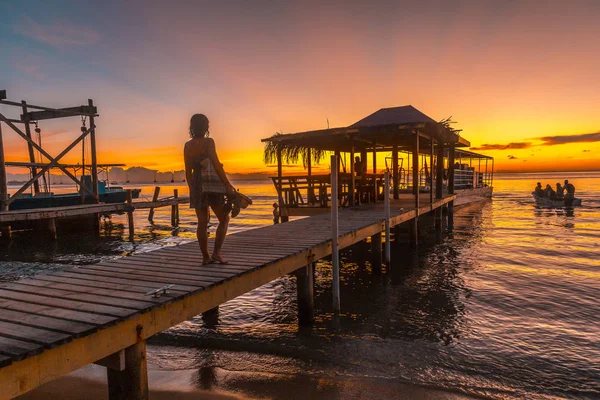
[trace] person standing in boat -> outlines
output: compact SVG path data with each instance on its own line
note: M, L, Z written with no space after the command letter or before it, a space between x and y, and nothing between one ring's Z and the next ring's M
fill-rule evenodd
M209 120L204 114L194 114L191 119L189 128L191 139L185 145L184 149L185 171L190 193L190 208L195 209L198 221L197 230L197 236L203 257L203 264L218 263L223 264L228 263L221 254L221 249L227 232L229 221L229 212L225 210L225 195L232 196L237 192L229 181L218 158L214 140L209 137ZM209 255L208 244L208 234L207 230L209 218L209 206L218 218L219 224L217 229L213 253Z
M575 196L575 188L573 184L569 183L569 181L565 179L564 184L564 189L566 193L564 197L565 206L569 207L572 206Z
M561 199L560 200L564 199L564 193L565 189L564 188L560 183L556 183L556 193L557 199Z

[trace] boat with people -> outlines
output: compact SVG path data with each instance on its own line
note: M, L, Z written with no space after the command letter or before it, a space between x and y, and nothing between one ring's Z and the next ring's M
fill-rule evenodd
M556 183L556 190L548 183L545 188L542 188L541 182L538 182L532 194L536 205L544 207L560 208L565 207L581 206L583 200L575 197L575 186L567 180L565 180L563 185Z
M570 207L565 204L565 198L559 199L553 199L545 197L537 196L536 192L532 192L533 197L535 201L536 205L544 207L557 208ZM582 199L578 198L574 198L572 204L569 206L582 206Z

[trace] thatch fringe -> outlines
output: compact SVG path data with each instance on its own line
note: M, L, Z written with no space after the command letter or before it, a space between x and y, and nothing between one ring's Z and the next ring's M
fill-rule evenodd
M268 140L265 143L263 160L267 164L273 164L277 162L277 155L280 150L282 157L282 162L289 164L298 162L301 158L304 168L307 168L309 151L310 149L310 155L313 162L317 165L329 153L328 151L316 149L298 145L291 146L277 141ZM282 135L279 132L271 137L272 138Z

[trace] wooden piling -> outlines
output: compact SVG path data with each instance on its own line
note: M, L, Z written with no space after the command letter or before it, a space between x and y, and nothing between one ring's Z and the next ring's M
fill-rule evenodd
M350 173L351 177L348 189L349 194L348 195L348 202L351 207L355 204L355 174L355 163L354 165L355 149L354 140L351 140L350 163Z
M55 218L51 218L47 220L48 224L48 229L49 235L52 240L57 240L57 235L56 220Z
M398 145L394 145L393 148L392 152L393 184L393 193L394 199L399 199L399 164Z
M3 142L2 133L2 123L0 123L0 211L7 211L8 209L7 200L8 202L8 194L6 172L6 167L5 163ZM0 237L3 239L11 239L12 237L11 228L8 224L0 227Z
M97 158L96 142L95 127L95 122L93 112L89 116L90 134L91 165L92 191L95 198L95 202L98 203L99 201L98 181ZM93 100L88 98L88 103L90 110L94 110Z
M418 246L418 215L420 203L419 200L419 136L418 132L415 132L415 145L413 148L412 161L413 177L413 191L415 208L417 216L411 221L411 245L415 247Z
M436 174L436 199L440 199L443 198L443 186L444 164L444 148L443 143L438 143L437 150L437 154L436 161L437 165ZM443 216L441 207L435 210L435 227L436 237L439 241L441 238L443 228L442 225L442 220Z
M391 262L391 254L390 221L391 217L390 202L390 195L389 191L390 187L390 175L387 170L384 174L384 197L385 219L385 234L386 238L385 245L385 259L386 267L389 267Z
M159 195L160 191L160 187L156 186L158 187L155 187L154 192L152 199L152 203L156 203L158 200ZM153 222L154 212L154 208L152 207L149 212L148 217L148 221L152 223Z
M126 197L127 201L127 209L128 221L129 239L133 241L134 235L134 226L133 205L132 193L131 189L127 189L126 191L127 193Z
M25 127L25 133L28 139L32 139L30 124L30 122L27 116L28 110L26 101L22 101L22 110L24 118ZM28 142L28 153L31 164L36 162L35 156L34 149L31 143L32 142ZM39 180L33 181L34 193L39 193ZM31 172L32 176L37 176L37 169L35 166L31 166Z
M296 271L297 289L298 315L298 321L299 325L303 326L312 324L314 317L314 274L315 264L311 263L306 266Z
M338 167L339 157L336 155L331 155L331 195L332 199L331 212L332 249L332 265L333 307L334 313L339 313L341 308L340 301L340 269L339 260L338 237L339 235L338 222Z
M148 400L148 381L146 351L146 343L144 339L124 350L125 356L125 368L121 371L111 368L107 368L109 400Z
M454 177L455 173L454 170L455 148L452 144L449 149L448 164L448 194L453 196L454 192ZM454 201L450 201L448 204L448 230L451 231L453 230L454 222Z
M380 231L374 235L371 236L371 265L373 274L381 274L382 258L382 252L381 248L382 242L382 235Z
M172 227L176 227L179 225L179 221L178 212L179 208L178 203L176 203L171 206L171 223ZM178 189L174 189L174 199L177 200L178 198Z

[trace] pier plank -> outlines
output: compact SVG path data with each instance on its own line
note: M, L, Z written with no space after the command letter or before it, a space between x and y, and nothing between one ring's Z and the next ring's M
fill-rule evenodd
M41 275L35 279L38 281L44 281L60 283L73 284L84 289L87 288L105 288L117 290L127 293L136 294L144 294L155 288L150 285L144 286L113 283L110 283L97 280L89 280L53 275ZM189 293L189 291L179 290L177 286L175 286L169 291L182 295Z
M101 305L72 300L68 300L26 293L10 291L0 289L0 298L9 300L13 300L59 308L68 309L78 311L85 311L98 314L123 318L137 314L137 310L112 306Z
M163 301L159 298L154 298L144 295L150 290L141 291L134 293L117 289L118 288L103 288L84 286L78 284L59 282L37 279L27 280L19 281L19 284L42 288L58 289L70 292L83 293L91 295L96 295L105 297L110 304L114 304L113 299L119 299L141 301L152 303L162 303ZM104 305L104 301L100 303Z
M79 322L70 321L23 312L6 309L2 309L0 312L0 320L8 322L23 324L69 334L75 337L80 337L97 331L97 326Z
M44 350L44 346L37 344L22 341L2 336L0 336L0 355L8 356L14 361L19 361L27 357L40 353Z
M0 336L36 343L44 346L50 348L63 344L73 339L71 335L56 332L8 322L0 321Z
M109 265L103 264L98 264L98 265L114 267L120 266L130 268L140 269L146 271L167 271L171 273L185 274L191 277L196 278L203 279L216 282L221 279L226 279L246 271L249 268L234 268L228 269L219 267L226 266L226 264L215 267L216 265L208 266L192 266L183 264L173 264L165 268L164 263L156 262L148 262L144 260L130 261L126 264L122 263Z
M139 277L140 278L159 278L164 279L168 283L173 283L182 282L201 285L205 287L219 281L219 278L209 279L197 279L188 275L166 272L160 272L126 266L116 264L114 265L104 265L97 264L93 265L79 267L81 270L90 271L103 271L108 275L112 275L118 273L121 275L129 275L133 278Z
M12 283L0 286L3 290L9 290L22 293L28 293L47 296L60 299L69 299L94 304L100 304L112 306L116 306L136 310L153 307L156 302L146 301L149 299L142 299L141 297L137 300L128 299L124 298L105 295L101 295L93 294L92 291L73 291L71 287L66 290L52 287L18 283Z
M80 322L90 324L99 327L104 327L116 323L120 318L97 314L89 313L68 309L59 308L20 301L0 299L0 310L14 310L49 317L63 319L69 321Z
M12 359L6 356L4 356L0 355L0 368L1 368L8 365L12 363Z
M146 287L147 291L155 289L170 283L166 281L150 280L152 281L137 280L133 281L128 277L118 277L111 274L110 276L94 271L87 272L78 268L75 268L70 270L54 274L54 276L69 277L92 282L101 282L119 284L126 284L135 282L136 286ZM189 293L204 288L198 285L192 286L188 283L184 284L179 283L173 288L175 289L185 291Z

